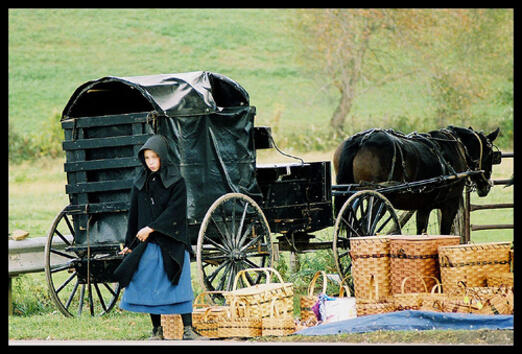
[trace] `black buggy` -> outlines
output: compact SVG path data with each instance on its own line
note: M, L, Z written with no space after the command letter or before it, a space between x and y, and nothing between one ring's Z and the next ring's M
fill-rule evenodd
M80 315L86 303L92 315L109 312L117 301L120 289L112 274L122 258L118 253L124 241L130 190L136 169L141 165L136 157L140 146L154 133L167 137L169 147L186 182L188 198L188 231L196 256L198 277L203 287L210 290L231 289L234 276L240 269L272 266L274 247L270 233L277 233L301 240L300 236L333 225L331 202L331 175L329 162L307 163L302 162L256 167L256 149L273 147L269 128L254 127L255 107L249 105L249 94L236 82L220 74L208 72L191 72L178 74L129 77L106 77L87 82L77 88L64 109L61 121L65 136L63 147L66 154L65 171L67 175L66 191L70 202L56 217L49 232L45 253L46 263L45 270L51 295L59 310L66 316Z
M187 211L189 236L196 255L197 276L203 288L209 290L231 290L235 275L242 269L272 266L274 256L280 251L300 252L331 248L341 277L350 275L345 263L349 258L349 237L381 234L400 233L401 225L392 205L377 191L365 191L331 185L331 162L305 162L298 158L296 162L256 166L256 149L277 147L270 134L270 127L254 127L255 107L250 105L248 93L236 82L220 74L209 72L190 72L186 73L128 77L105 77L84 83L76 89L63 111L61 121L65 137L63 148L66 154L64 169L67 175L66 191L70 202L56 217L50 229L45 250L45 271L51 296L59 309L66 316L80 315L86 303L91 315L99 315L110 311L118 300L120 289L112 273L123 257L117 254L124 243L130 192L135 172L140 165L136 152L152 134L160 134L166 137L173 156L186 182L188 202ZM351 196L335 219L332 204L332 193ZM333 240L315 242L313 232L334 226ZM252 284L259 282L264 274L248 281ZM276 242L271 234L279 234Z

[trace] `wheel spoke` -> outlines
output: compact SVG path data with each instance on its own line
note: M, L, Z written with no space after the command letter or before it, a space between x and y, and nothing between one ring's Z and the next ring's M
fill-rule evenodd
M77 275L77 273L75 272L65 280L64 283L63 282L55 292L57 293L57 294L67 286L67 284L69 284L71 280L75 278Z
M63 217L68 227L69 231L70 231L72 236L73 236L73 240L75 238L75 234L74 229L71 224L67 215L68 214L64 214L64 217Z
M241 235L241 234L244 224L246 218L247 208L248 210L248 205L246 202L242 213L240 224L238 228L236 236L237 240L237 242L235 242L235 246L239 248L241 245L243 238Z
M80 298L78 312L78 316L81 316L82 311L84 302L85 290L85 284L82 284L80 292Z
M65 270L69 269L71 266L71 262L68 262L63 264L57 265L53 265L50 270L51 273L56 273Z
M262 240L264 236L265 235L259 234L261 235L256 235L256 237L252 239L245 245L241 247L240 251L244 251L251 247L254 244L260 240Z
M61 234L58 230L56 230L54 231L57 236L58 234L58 236L67 246L71 246L71 244L67 239L66 237Z
M380 201L379 200L376 204L376 210L373 216L373 221L369 228L369 230L373 236L376 234L375 229L380 220L383 215L383 211L386 212L385 205Z
M108 290L114 298L115 296L116 298L117 294L107 283L102 283Z
M107 310L107 308L102 295L100 290L97 284L95 283L94 282L94 286L97 294L100 301L100 303L105 313Z
M94 306L92 292L92 285L90 282L88 285L88 295L89 307L91 316L94 316ZM90 275L91 274L87 275L90 276Z
M357 237L361 237L361 236L357 230L353 228L353 227L350 222L349 222L342 216L340 217L343 219L341 219L346 226L352 230L352 231L356 236Z
M51 253L61 256L65 258L74 259L78 257L65 253L64 253L55 249L51 249L50 252Z
M387 218L380 226L376 233L380 233L389 222L391 220L392 220L393 215L390 214Z
M75 294L78 288L79 284L79 280L78 278L73 289L66 303L65 308L68 309Z
M227 251L231 250L231 245L227 242L219 244L213 240L207 235L205 235L206 240L207 240L213 244L217 247L223 249L223 252L227 252ZM211 220L221 237L220 240L228 240L228 238L225 233L223 233L216 220L211 216L210 220Z

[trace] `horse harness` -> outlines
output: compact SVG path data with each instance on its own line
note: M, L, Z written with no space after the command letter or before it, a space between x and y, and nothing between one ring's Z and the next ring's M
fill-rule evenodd
M483 145L482 141L476 132L472 128L471 131L479 143L479 156L478 160L473 160L466 146L453 130L449 127L438 130L440 133L448 137L448 139L437 138L429 134L423 134L415 132L405 135L392 129L385 129L375 128L362 132L356 135L364 135L360 141L359 146L371 135L375 132L380 131L397 139L390 139L393 147L393 154L390 171L387 180L391 181L395 171L395 164L397 160L397 155L399 155L401 165L403 169L402 177L402 181L406 183L406 177L413 177L408 175L406 161L404 157L400 142L401 139L416 141L424 144L436 158L441 168L443 175L450 174L457 174L453 167L442 155L442 149L438 141L453 142L458 144L457 150L462 156L466 162L466 167L467 171L473 170L470 166L475 167L478 171L482 170L483 150ZM492 185L492 182L486 178L483 171L480 175L488 184ZM417 148L412 144L415 155L419 159ZM473 185L472 177L467 177L468 184ZM415 170L415 176L418 174L418 163Z

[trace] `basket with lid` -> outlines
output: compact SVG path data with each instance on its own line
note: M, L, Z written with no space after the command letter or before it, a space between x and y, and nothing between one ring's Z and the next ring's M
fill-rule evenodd
M509 272L510 268L510 256L511 242L491 242L489 243L469 244L453 246L440 246L438 250L441 276L441 281L445 290L458 290L458 283L461 281L470 287L486 287L487 277L496 274Z
M390 236L390 270L391 294L399 294L402 292L401 287L402 281L407 277L420 277L425 279L427 288L430 289L436 285L436 279L440 279L440 274L438 256L438 247L443 246L458 245L460 242L460 236L440 235L404 235L400 236ZM403 292L410 293L424 292L425 288L423 282L408 281Z
M350 238L350 243L351 247L350 254L352 265L351 270L353 279L355 298L378 299L386 298L390 292L390 259L389 238L385 236L369 236L367 237L354 237ZM378 289L376 294L374 294L374 286L371 282L371 280L378 284Z

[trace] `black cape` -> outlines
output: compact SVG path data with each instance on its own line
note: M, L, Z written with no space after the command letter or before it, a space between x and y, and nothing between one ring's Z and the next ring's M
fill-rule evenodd
M171 162L166 137L159 135L152 135L138 152L138 157L143 165L134 182L131 192L125 246L130 248L132 252L124 256L122 262L116 269L114 274L122 287L126 287L129 283L138 266L141 257L148 241L160 245L165 270L169 279L173 284L177 284L180 276L184 260L184 253L186 249L193 254L187 231L187 213L186 209L187 201L186 185L176 166ZM159 171L152 173L146 166L143 153L147 149L151 149L159 155L161 163L161 167ZM136 237L137 232L146 225L155 230L150 235L146 242L140 242Z

